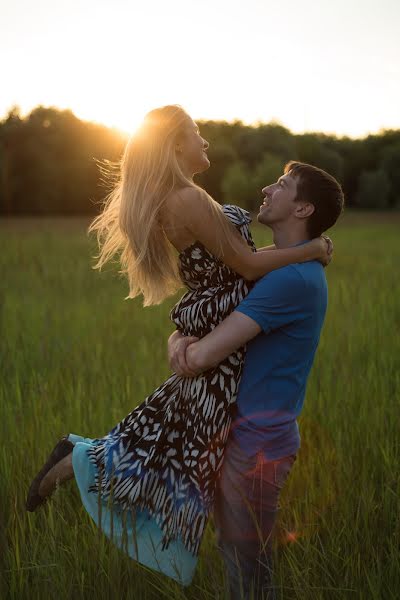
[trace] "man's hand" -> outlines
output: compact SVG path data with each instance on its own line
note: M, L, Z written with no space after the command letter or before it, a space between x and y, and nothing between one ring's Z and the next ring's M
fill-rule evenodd
M189 368L186 361L186 350L189 345L199 340L199 337L189 336L183 336L179 331L175 331L169 338L168 343L168 351L169 365L172 371L174 371L177 375L187 377L195 377L196 373Z

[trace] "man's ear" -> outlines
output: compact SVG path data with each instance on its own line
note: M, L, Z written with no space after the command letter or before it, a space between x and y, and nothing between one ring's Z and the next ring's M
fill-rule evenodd
M315 206L311 203L307 202L297 202L296 205L295 211L294 213L297 218L307 218L309 217L313 214L315 210Z

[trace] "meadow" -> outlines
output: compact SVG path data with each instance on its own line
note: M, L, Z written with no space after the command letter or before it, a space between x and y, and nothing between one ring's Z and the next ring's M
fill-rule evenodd
M186 599L207 600L225 598L223 565L215 546L213 525L211 521L202 546L196 577L187 590L162 576L145 570L115 548L95 527L83 507L74 481L58 489L48 504L33 514L25 512L24 504L29 483L58 439L68 431L95 438L104 435L169 375L166 352L167 336L174 330L168 316L175 299L169 299L163 305L144 309L139 300L124 300L129 290L114 266L101 273L92 269L96 245L86 234L87 221L79 219L25 219L0 221L0 332L0 599L121 600ZM400 580L399 424L400 418L400 214L348 213L331 233L335 247L334 259L326 271L329 287L329 309L308 387L305 408L300 421L302 448L283 496L275 547L275 576L279 599L307 600L344 599L387 600L399 598ZM269 232L253 227L254 238L259 245L270 243Z

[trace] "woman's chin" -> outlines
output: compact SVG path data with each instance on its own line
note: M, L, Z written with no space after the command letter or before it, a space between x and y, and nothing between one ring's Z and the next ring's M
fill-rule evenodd
M204 159L200 162L195 171L196 174L199 174L207 170L210 166L210 161L207 159L209 158L204 157Z

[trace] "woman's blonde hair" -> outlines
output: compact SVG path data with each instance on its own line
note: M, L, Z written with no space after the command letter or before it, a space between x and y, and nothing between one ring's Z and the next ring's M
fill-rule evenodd
M168 239L160 220L160 211L167 197L173 190L189 186L197 188L207 197L209 207L221 226L221 234L229 240L229 231L232 227L218 203L184 174L177 159L176 142L190 119L189 115L178 105L171 105L153 110L147 114L140 129L129 140L124 151L117 180L112 190L106 198L101 214L96 217L89 227L89 232L96 232L100 250L95 267L99 269L118 253L122 268L122 272L127 274L129 285L129 299L143 294L144 306L158 304L174 293L182 286L175 249Z

